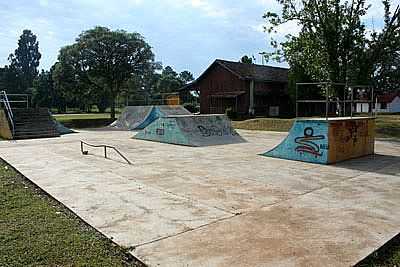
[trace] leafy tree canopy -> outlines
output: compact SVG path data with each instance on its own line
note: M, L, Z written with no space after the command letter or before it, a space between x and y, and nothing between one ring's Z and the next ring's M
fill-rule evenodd
M292 66L302 70L305 75L316 81L349 82L347 83L367 84L372 83L384 70L391 69L392 64L398 64L400 19L399 15L400 11L398 7L392 15L390 11L390 1L383 1L385 8L385 26L382 32L368 35L362 17L367 14L369 7L365 0L344 1L336 0L310 0L276 0L282 5L282 14L268 12L263 16L267 21L265 28L267 33L277 32L279 26L290 21L294 22L301 26L301 30L298 36L287 36L285 41L279 44L276 40L271 39L271 44L276 50L272 53L267 53L267 59L272 59L280 61L285 60ZM393 57L397 52L397 61Z
M11 72L15 72L18 77L19 85L20 85L19 92L22 93L28 92L28 90L32 85L34 80L38 74L38 68L41 57L41 53L39 51L39 43L36 36L29 30L24 30L18 42L18 47L13 54L9 55L10 66Z
M82 98L89 98L94 94L101 98L106 97L110 99L111 105L111 117L115 119L115 101L117 97L124 89L128 80L135 76L142 76L154 70L154 55L150 47L139 33L131 33L121 30L113 31L104 27L95 27L95 28L84 32L77 38L75 44L63 48L60 52L53 77L56 81L56 86L67 89L71 92L79 91Z
M158 93L172 93L176 92L182 87L189 82L193 81L194 79L193 74L188 71L184 71L178 74L172 67L168 66L163 69L163 70L159 78L157 85Z

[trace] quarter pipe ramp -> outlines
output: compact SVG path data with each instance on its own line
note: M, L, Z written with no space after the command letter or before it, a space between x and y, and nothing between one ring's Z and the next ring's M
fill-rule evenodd
M181 106L127 106L123 111L118 120L112 123L110 127L123 130L138 130L143 129L158 118L163 116L176 115L187 115L191 114L190 112Z
M367 118L343 118L317 119L301 119L296 121L293 126L288 135L283 142L273 149L263 154L264 156L322 164L331 164L342 161L367 155L374 154L375 128L375 122L374 118Z
M134 138L143 140L154 141L165 143L198 147L205 146L220 145L240 143L246 142L233 128L230 121L226 115L176 115L159 118L137 134Z

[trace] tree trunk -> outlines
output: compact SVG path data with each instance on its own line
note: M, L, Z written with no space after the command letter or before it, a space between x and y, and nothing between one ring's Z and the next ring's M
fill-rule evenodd
M116 119L115 112L115 97L112 98L111 107L111 119Z

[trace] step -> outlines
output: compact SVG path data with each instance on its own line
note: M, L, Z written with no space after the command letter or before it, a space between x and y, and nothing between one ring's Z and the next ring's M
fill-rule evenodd
M21 120L32 119L43 118L48 118L48 119L52 118L48 115L31 115L27 116L14 116L14 120Z
M32 126L37 125L48 124L52 124L56 125L55 124L53 120L38 120L36 121L30 120L28 121L19 121L15 122L14 120L14 125L18 126L29 125L34 125Z
M56 130L34 129L36 130L24 131L16 131L15 133L16 137L17 135L21 135L38 134L50 134L59 135L59 134Z
M18 125L13 128L18 129L41 129L45 128L48 129L48 128L52 129L57 127L55 125L50 123L45 123L47 124L32 124Z
M33 114L29 114L31 115L17 116L12 117L15 119L24 119L39 118L51 118L51 116L47 115L41 115Z
M28 123L40 122L44 122L53 121L52 119L46 118L42 118L38 119L34 119L18 120L14 120L14 122L15 124Z
M23 133L40 132L53 132L58 134L58 131L54 128L36 128L32 129L33 128L29 129L17 129L15 130L15 134Z
M28 134L26 135L19 135L14 137L14 140L33 139L46 138L48 138L60 137L60 135L46 134Z
M51 118L51 116L47 114L24 114L22 115L14 115L13 119L20 119L37 118L42 118L46 117L47 118Z
M14 108L12 109L13 113L18 113L35 112L46 112L50 111L46 108Z
M28 123L35 123L48 122L52 122L53 120L42 118L44 119L40 119L34 120L35 119L23 120L14 120L14 125Z

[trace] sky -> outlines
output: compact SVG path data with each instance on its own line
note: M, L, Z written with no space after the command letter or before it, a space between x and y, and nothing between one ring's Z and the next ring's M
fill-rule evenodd
M170 65L177 71L189 70L197 76L203 72L216 58L237 61L244 55L255 55L257 64L261 64L261 57L258 53L272 49L268 46L269 38L262 28L264 21L262 17L266 11L281 12L276 0L252 0L248 1L238 0L14 0L10 1L0 0L0 20L3 24L0 28L0 67L8 63L7 58L16 48L18 39L24 29L30 29L37 35L42 56L40 68L48 69L56 62L59 49L66 45L72 44L77 36L83 31L98 25L107 27L114 30L121 29L142 34L146 40L153 48L157 61L161 61L164 67ZM368 15L365 19L368 27L380 28L383 15L383 10L379 0L370 0L372 6ZM287 33L296 34L300 28L294 22L281 27L277 38L282 39ZM286 63L272 63L269 65L286 66Z

